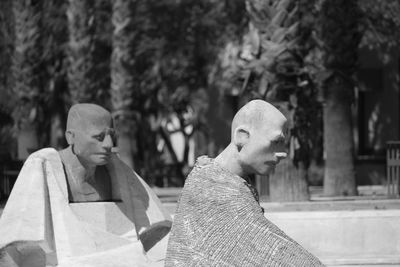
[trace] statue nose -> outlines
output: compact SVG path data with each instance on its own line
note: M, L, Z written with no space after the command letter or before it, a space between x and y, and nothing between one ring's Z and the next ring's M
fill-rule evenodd
M104 138L102 145L103 147L108 148L112 148L114 144L113 143L111 136L108 133Z
M286 158L287 157L287 153L283 152L277 152L279 153L275 153L275 155L279 160L282 159Z

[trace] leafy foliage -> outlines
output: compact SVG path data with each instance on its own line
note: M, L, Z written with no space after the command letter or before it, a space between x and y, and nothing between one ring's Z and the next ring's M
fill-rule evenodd
M12 63L12 56L14 45L14 30L13 32L14 25L14 21L12 9L10 0L5 1L1 1L0 4L0 58L2 59L2 63L0 66L0 105L11 113L11 109L12 103L10 103L9 98L11 91L9 87L12 85L12 73L10 67Z
M244 103L250 99L259 98L278 103L285 103L286 115L290 118L292 156L293 162L296 166L299 161L305 162L308 167L310 160L312 147L316 145L315 140L309 130L318 128L318 116L320 108L316 100L317 94L317 89L310 76L308 63L304 60L316 44L312 36L315 18L315 1L262 1L255 0L246 2L247 10L251 19L248 32L244 37L242 43L230 44L222 58L222 62L225 67L225 76L234 81L227 89L234 94L238 94Z
M320 4L318 23L318 37L320 41L321 56L323 71L320 77L321 84L324 90L324 150L326 158L325 164L324 187L324 194L329 195L356 195L356 188L354 170L354 158L353 153L354 149L353 130L351 120L351 104L353 99L354 81L353 75L357 67L358 53L358 49L362 35L360 26L361 12L356 0L339 1L323 0Z
M357 54L356 52L359 45L361 37L360 20L362 15L356 1L331 1L327 0L321 2L319 13L319 17L317 22L320 26L318 29L318 36L321 41L322 59L324 68L340 73L351 74L355 71L357 60Z
M24 1L20 0L13 2L13 9L15 21L15 48L13 58L13 72L15 81L13 89L13 93L16 97L17 101L16 109L14 110L14 114L18 128L22 128L32 124L34 122L39 122L43 121L42 103L43 83L43 65L42 46L40 36L41 29L42 7L40 1Z
M12 81L12 72L10 67L12 62L13 44L14 37L13 30L13 13L11 7L11 0L6 1L0 1L0 58L2 59L2 63L0 66L0 149L1 147L0 156L0 160L10 157L13 149L12 145L14 145L12 129L13 123L12 112L13 104L11 91Z
M183 162L179 162L169 142L170 131L164 123L174 117L178 119L178 131L184 136L186 143L197 131L208 135L207 123L204 116L208 108L208 91L217 90L240 97L242 103L254 98L285 102L292 122L291 132L296 149L293 153L293 163L308 163L310 153L315 144L315 129L320 129L320 106L315 100L318 94L317 87L335 76L352 81L351 76L357 66L354 51L360 43L361 33L365 33L360 45L374 47L393 47L398 45L400 24L399 16L400 6L397 0L370 0L356 1L300 0L163 0L114 0L13 1L5 0L1 2L0 54L3 61L0 70L1 102L7 114L12 108L19 127L32 122L41 131L42 145L48 145L50 126L49 114L60 114L64 120L69 104L84 101L94 102L113 109L116 117L136 141L134 151L139 170L146 176L145 170L149 173L161 168L158 164L164 164L155 145L162 139L175 163L180 164L182 178L186 168L187 150ZM193 127L193 131L185 131L188 125ZM12 75L6 70L12 65ZM12 93L6 92L12 86Z
M43 3L42 12L42 21L50 21L53 23L43 23L41 31L47 34L41 36L42 48L44 78L43 83L44 92L42 96L42 106L44 114L52 114L49 116L47 115L40 126L40 134L42 137L42 145L49 145L53 139L52 145L58 147L63 147L65 144L64 131L65 133L66 115L68 110L67 103L68 93L67 70L67 57L66 52L68 36L68 28L66 12L67 8L66 2L54 0L50 0ZM54 131L54 116L59 116L61 120L61 129Z
M237 95L243 104L252 99L264 99L274 104L287 116L289 129L288 148L290 159L277 167L276 174L270 177L270 183L276 193L272 193L270 197L276 201L295 201L308 199L307 170L317 149L321 144L321 107L317 100L318 91L310 71L317 67L309 64L308 58L311 51L315 49L317 44L313 32L316 14L315 1L297 0L273 0L269 1L257 0L247 0L246 6L250 19L249 28L241 43L230 43L222 57L222 62L225 67L224 75L233 81L227 91ZM281 194L284 192L292 192L289 194Z
M67 12L68 20L69 37L68 46L68 84L72 103L83 102L91 102L100 104L105 106L109 106L108 100L109 96L108 90L110 82L110 77L109 70L111 50L111 23L108 19L110 15L111 9L110 2L105 0L99 1L87 0L89 1L69 0L69 4Z
M360 44L362 46L367 46L370 48L390 48L398 46L400 43L400 2L396 0L363 0L358 3L363 14L361 24L363 26L364 34Z
M161 138L165 142L168 152L179 169L178 174L183 181L184 174L182 170L186 168L188 152L187 145L183 162L179 162L170 142L169 133L165 122L171 119L170 115L178 117L179 127L178 131L184 136L186 144L193 133L200 129L204 129L204 115L207 108L207 95L205 91L209 84L209 72L216 62L216 54L227 27L224 22L228 21L228 14L234 14L238 11L233 3L229 3L229 10L224 2L207 0L203 1L158 1L151 0L147 1L114 1L114 9L113 22L115 26L114 35L113 68L112 92L115 115L125 117L134 123L127 128L132 130L136 139L136 163L147 171L158 169L146 165L154 163L160 156L155 148L156 140ZM195 129L189 133L184 129L191 124ZM236 30L230 29L229 34Z

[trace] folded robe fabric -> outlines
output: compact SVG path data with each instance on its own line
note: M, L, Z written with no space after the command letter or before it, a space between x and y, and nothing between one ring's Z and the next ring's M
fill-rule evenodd
M46 148L32 154L26 161L19 175L0 219L0 249L16 242L34 242L40 246L46 254L46 264L52 266L72 257L80 257L106 251L117 247L130 246L135 242L141 247L140 251L149 257L142 257L143 260L159 261L165 257L166 246L172 219L169 214L165 211L157 197L142 179L114 154L106 166L114 185L120 190L119 194L123 204L123 213L132 223L135 240L126 236L113 234L105 230L91 225L78 216L69 202L67 184L61 160L57 151L51 148ZM100 218L107 215L99 214Z
M188 177L181 195L174 219L169 241L165 266L236 266L240 267L249 266L323 266L320 261L284 233L270 221L266 219L256 197L244 179L225 170L211 159L206 157L201 157Z

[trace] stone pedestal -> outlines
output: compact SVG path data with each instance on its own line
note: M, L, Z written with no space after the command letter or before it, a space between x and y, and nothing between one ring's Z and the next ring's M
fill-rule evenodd
M265 216L279 227L286 233L319 258L329 266L400 266L400 201L380 200L373 201L344 201L325 203L313 203L307 202L288 205L276 203L262 203L266 212Z

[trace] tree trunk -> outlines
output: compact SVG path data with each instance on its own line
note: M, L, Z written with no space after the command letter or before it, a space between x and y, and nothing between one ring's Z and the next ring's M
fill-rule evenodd
M325 164L324 187L324 195L329 196L344 196L357 194L356 187L354 169L354 145L351 110L351 96L352 88L350 84L346 84L339 77L336 80L329 83L329 87L326 91L324 110L324 146L326 158Z
M112 43L111 76L111 100L114 116L119 134L119 153L123 161L133 168L134 162L132 149L135 141L133 139L136 135L135 125L133 125L134 118L131 111L132 97L132 92L135 90L134 85L134 74L132 66L134 59L134 34L132 30L134 27L132 20L134 14L133 1L129 0L115 0L113 3L113 10L112 21L114 28Z
M308 166L303 161L309 160L308 157L298 159L295 166L294 156L296 145L293 143L295 139L288 136L289 143L288 148L288 157L280 162L276 167L275 172L271 174L269 178L270 200L272 202L282 202L305 201L309 200L308 179ZM289 111L287 105L279 105L280 111L284 114L288 121L288 128L293 130L294 126L293 116L295 111Z
M119 132L118 145L119 152L120 157L129 167L134 168L133 153L132 154L133 146L133 136L132 136L127 132L126 131L122 132L121 131Z
M50 22L43 25L43 30L46 34L43 38L43 58L45 67L45 83L46 97L44 102L45 106L45 125L41 128L45 128L49 132L43 146L50 146L58 150L62 149L67 145L65 137L65 133L66 121L68 110L66 106L65 99L68 94L67 73L66 63L67 59L67 53L65 46L68 42L68 22L66 13L67 9L67 2L55 0L44 1L42 12L44 21Z
M12 102L9 97L12 95L10 89L12 85L12 71L10 67L12 64L12 60L13 48L15 36L14 21L12 9L12 0L4 0L0 2L0 56L2 64L0 66L0 84L1 96L0 104L4 107L11 108Z
M299 163L298 167L295 167L291 159L288 158L281 161L276 167L275 173L272 175L270 175L270 201L275 202L305 201L309 200L309 193L307 179L307 169L303 163Z
M63 121L62 115L59 112L55 111L50 117L51 122L50 129L50 146L58 150L60 150L66 146L65 134L65 126L66 122L65 118Z
M85 1L75 0L69 0L68 10L67 11L69 35L68 52L68 84L71 96L71 100L72 104L87 101L87 93L90 89L90 71L93 66L93 60L91 50L93 40L93 36L90 34L94 31L92 22L94 16L93 7L94 1L92 0Z
M253 94L268 101L277 103L289 122L288 128L292 136L291 142L296 138L297 146L289 158L283 161L277 166L274 174L270 175L269 188L271 201L301 201L310 199L307 184L307 171L310 159L308 140L303 140L311 137L304 133L308 132L303 128L309 128L309 124L305 126L298 121L308 120L300 114L306 113L304 107L296 108L304 104L301 100L291 103L294 97L298 99L302 93L298 91L312 91L307 88L299 88L299 80L304 80L304 75L300 75L304 66L303 59L307 52L302 49L311 31L309 26L306 26L306 14L311 11L313 1L283 0L266 1L260 0L246 0L246 7L251 20L250 34L246 37L252 46L247 53L250 58L258 59L263 64L255 68L249 67L252 72L246 79L246 81L241 91L246 92L247 87L251 88L252 80L258 80L258 86L253 86ZM314 97L309 93L308 98Z
M297 147L294 143L295 139L290 136L287 136L288 140L288 157L280 162L276 167L275 172L269 176L270 201L274 202L309 201L308 178L308 166L305 162L310 160L310 155L306 154L299 158L296 158L296 164L294 160ZM287 103L277 105L281 112L284 114L288 121L288 125L289 133L295 127L293 119L295 110L289 110ZM302 147L299 149L306 149Z
M41 31L41 1L28 1L18 0L13 2L13 9L15 21L15 46L13 60L13 72L15 80L13 88L13 92L16 97L16 107L14 110L14 117L18 132L18 158L25 159L29 154L38 148L38 133L40 122L40 101L42 97L43 83L43 69L41 56L42 50L40 35Z
M320 75L325 98L324 115L324 135L325 163L324 194L328 196L353 195L357 193L355 180L354 167L354 143L351 119L351 105L353 98L353 89L354 89L352 77L357 67L357 63L358 47L362 36L359 25L361 16L358 1L354 0L323 0L320 5L319 18L316 29L320 40L322 56L322 63L325 75Z
M17 140L18 152L17 156L19 160L26 160L31 153L39 149L39 140L38 135L36 129L36 125L32 124L28 125L26 124L21 128L19 129L18 134Z
M256 175L255 178L255 186L258 192L260 198L260 202L264 201L270 197L270 176L268 175L263 176L259 175Z
M110 79L109 78L109 68L110 46L107 50L107 37L112 38L105 33L108 31L107 23L104 19L103 14L97 14L100 12L107 12L107 6L101 1L87 0L83 1L79 0L69 0L69 4L67 12L69 33L68 52L68 84L71 96L71 103L88 102L96 103L100 105L107 106L109 100L108 91Z

